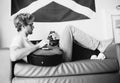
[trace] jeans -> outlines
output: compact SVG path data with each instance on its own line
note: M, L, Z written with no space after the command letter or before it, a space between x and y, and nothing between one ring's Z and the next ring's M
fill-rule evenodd
M89 49L93 50L97 49L98 46L100 41L98 41L98 40L83 32L77 28L73 26L69 25L70 26L67 26L63 32L62 37L61 35L59 45L62 50L63 50L64 54L63 57L64 55L63 59L64 57L65 61L71 61L72 55L72 49L73 41L75 40L76 41L82 46Z

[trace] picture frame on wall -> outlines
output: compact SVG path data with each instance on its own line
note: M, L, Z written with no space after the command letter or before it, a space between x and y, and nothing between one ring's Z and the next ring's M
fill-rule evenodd
M120 43L120 14L116 14L118 15L113 15L111 16L112 20L112 24L113 34L114 42L116 43Z

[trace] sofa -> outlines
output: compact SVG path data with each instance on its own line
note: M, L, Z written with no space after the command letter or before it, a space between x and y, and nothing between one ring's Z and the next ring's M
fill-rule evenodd
M47 67L41 66L36 66L31 64L25 63L21 61L13 62L10 61L9 52L9 48L1 48L0 51L0 83L120 83L120 72L119 74L120 66L120 57L119 53L120 49L119 50L120 45L119 44L115 44L110 46L105 50L104 54L105 54L107 58L103 60L92 60L91 61L90 56L94 54L98 56L99 52L98 50L93 51L85 48L80 47L78 44L74 43L73 46L73 54L72 61L70 62L64 62L56 66L51 66Z

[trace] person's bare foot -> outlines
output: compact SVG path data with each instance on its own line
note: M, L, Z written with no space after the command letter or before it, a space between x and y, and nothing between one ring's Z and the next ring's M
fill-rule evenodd
M98 58L97 55L93 55L89 58L92 59L97 59Z
M99 53L97 57L97 55L92 55L90 59L94 59L103 60L107 57L102 53Z
M102 53L99 53L98 58L98 59L103 60L107 57Z

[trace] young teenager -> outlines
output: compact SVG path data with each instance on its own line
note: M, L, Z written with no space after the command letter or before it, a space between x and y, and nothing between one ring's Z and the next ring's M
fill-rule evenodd
M22 13L18 15L14 18L14 23L16 30L17 28L18 33L14 38L10 46L10 57L12 61L16 61L22 59L27 62L27 56L32 52L40 48L44 47L47 43L47 42L43 40L39 43L35 45L30 42L27 37L32 34L34 27L33 25L34 17L33 15L26 13Z

